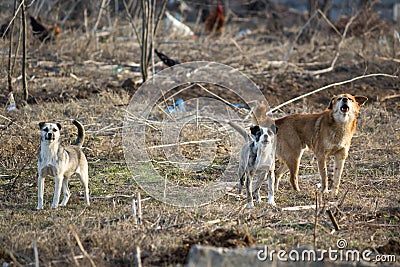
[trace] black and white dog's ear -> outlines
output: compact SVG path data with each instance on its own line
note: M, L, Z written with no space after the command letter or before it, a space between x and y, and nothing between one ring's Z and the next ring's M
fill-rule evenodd
M278 129L275 124L272 124L270 127L270 131L271 129L272 133L276 135L278 130Z
M45 122L40 122L39 124L39 128L42 129L45 124Z
M250 127L251 134L254 136L260 131L260 127L257 125Z
M60 123L56 123L57 126L60 131L61 129L62 128Z

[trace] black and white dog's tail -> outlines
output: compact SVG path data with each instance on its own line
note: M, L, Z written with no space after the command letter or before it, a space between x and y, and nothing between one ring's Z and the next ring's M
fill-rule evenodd
M81 148L83 146L85 135L85 131L83 126L79 121L75 120L74 119L72 123L77 127L78 131L78 136L74 145L75 145Z

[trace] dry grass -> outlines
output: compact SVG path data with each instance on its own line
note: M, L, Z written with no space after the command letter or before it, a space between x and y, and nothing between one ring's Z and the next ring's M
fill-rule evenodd
M271 208L264 202L252 210L244 209L245 200L237 201L230 193L209 205L197 208L178 208L151 199L143 202L143 225L134 224L131 209L132 197L139 189L125 163L121 139L124 114L131 95L119 86L128 78L139 79L138 73L125 66L122 72L114 71L113 67L139 61L138 48L133 39L98 42L86 47L87 39L72 31L67 39L67 32L57 43L47 47L39 47L34 41L30 45L30 62L28 74L36 77L29 82L32 95L36 97L38 103L23 107L16 112L0 111L0 261L31 266L34 261L33 239L37 246L41 265L89 265L90 261L77 244L77 236L93 262L99 266L132 265L136 246L141 247L144 266L183 264L191 244L199 243L231 247L261 243L277 248L287 249L314 242L314 210L294 211L281 211L282 207L314 204L314 185L319 182L316 165L310 153L305 153L301 166L300 193L294 193L287 179L283 179L276 201L279 208ZM398 81L375 78L324 91L283 108L282 113L311 112L323 109L332 94L343 92L366 95L371 99L362 110L343 178L343 182L338 199L329 198L325 201L344 200L341 204L333 209L342 231L335 232L327 215L323 213L318 217L317 246L322 249L335 246L338 238L346 238L351 249L377 248L387 243L389 239L400 240L400 214L399 203L400 153L399 144L400 119L398 98L381 101L383 97L400 93ZM269 61L282 59L290 44L289 39L276 32L276 39L265 41L262 29L243 39L236 39L237 46L231 40L238 28L233 24L219 40L202 37L199 41L159 45L170 57L221 62L244 71L258 84L272 106L326 84L360 75L367 67L370 72L398 73L398 66L392 62L379 59L374 56L391 56L390 46L379 46L379 37L371 38L368 46L362 49L362 41L354 37L349 38L342 48L336 71L319 77L303 76L299 67L274 68ZM89 160L90 186L92 205L84 208L81 186L77 178L71 180L72 197L68 206L57 210L49 210L53 184L52 178L46 179L45 210L35 211L36 204L37 176L38 123L43 120L56 120L63 124L64 143L72 142L76 135L71 119L83 121L87 134L84 151ZM316 68L330 62L337 38L319 32L316 40L323 40L313 46L297 46L290 56L290 62L299 66ZM225 156L230 153L230 144L220 141L217 145L216 165L205 173L186 173L167 164L159 164L160 172L185 185L202 185L218 174L225 163ZM201 124L208 129L189 125L181 134L184 141L204 139L224 139L227 133L218 130L218 124ZM199 145L181 146L181 154L193 159L198 158ZM149 130L147 145L160 145L159 133ZM6 80L2 79L0 102L4 107L6 100ZM167 159L160 149L149 153L159 162ZM1 56L1 76L5 77L6 56ZM170 37L162 36L156 41L160 43ZM233 95L224 95L225 99L236 100ZM196 94L188 91L184 97L191 97ZM0 44L0 49L4 50L5 42ZM61 69L48 69L50 65ZM262 194L267 194L264 186Z

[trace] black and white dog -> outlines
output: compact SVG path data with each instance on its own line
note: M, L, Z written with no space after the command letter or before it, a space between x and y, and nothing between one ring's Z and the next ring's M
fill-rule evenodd
M227 122L246 139L247 143L242 148L240 154L238 173L239 180L238 193L241 194L243 185L246 184L247 208L254 208L253 195L253 191L252 180L257 171L261 171L265 172L263 179L258 179L258 180L254 188L254 196L257 202L261 202L261 199L259 191L262 183L268 175L270 175L268 182L268 204L274 206L275 206L274 195L272 187L275 182L275 176L274 172L275 168L275 138L277 131L276 125L270 125L270 127L262 127L258 125L250 127L252 140L250 140L245 130L240 126L232 122Z

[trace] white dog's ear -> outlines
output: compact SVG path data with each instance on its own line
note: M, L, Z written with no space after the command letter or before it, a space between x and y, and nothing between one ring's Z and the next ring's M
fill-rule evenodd
M60 123L56 123L57 126L60 131L61 129L62 128Z
M42 128L45 124L45 122L40 122L39 124L39 128L42 129Z
M333 96L330 101L328 107L328 109L331 109L329 110L333 109L333 101L335 100L336 96Z
M367 103L368 98L364 96L355 96L355 99L360 106L364 105L365 103L366 101Z

